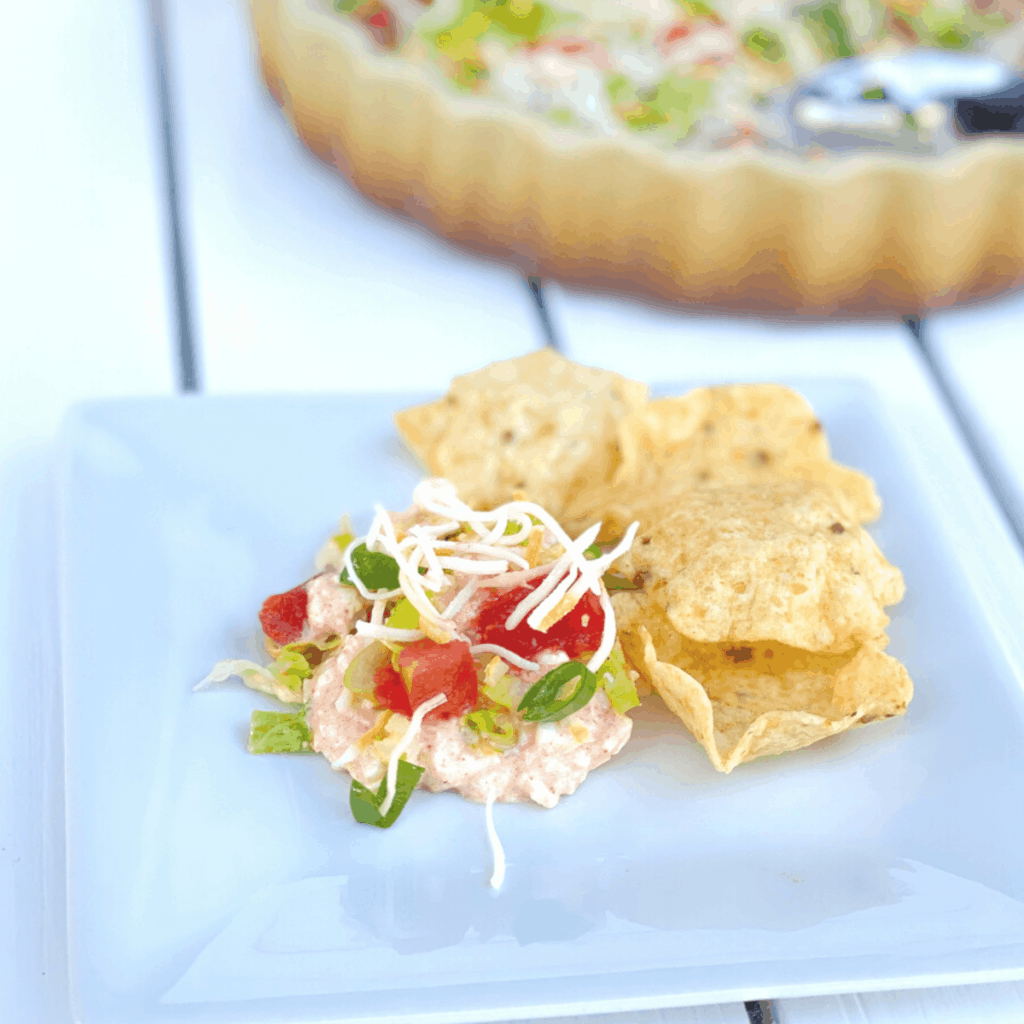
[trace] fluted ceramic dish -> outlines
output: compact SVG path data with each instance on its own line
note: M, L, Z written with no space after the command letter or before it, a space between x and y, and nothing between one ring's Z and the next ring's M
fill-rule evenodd
M1024 280L1024 144L1018 139L976 139L937 158L864 152L821 165L784 154L746 150L696 154L655 149L629 134L597 140L567 132L484 97L457 95L434 67L377 51L363 27L334 12L325 0L251 0L265 81L304 143L379 204L406 212L452 240L518 261L527 271L581 284L632 290L673 302L805 311L890 312L909 314L1000 291Z

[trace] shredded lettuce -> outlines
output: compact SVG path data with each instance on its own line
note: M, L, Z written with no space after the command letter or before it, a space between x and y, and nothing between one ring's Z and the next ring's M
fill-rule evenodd
M305 707L294 713L256 710L252 712L248 748L252 754L310 752L312 738L305 719Z
M325 638L297 642L287 645L280 650L284 652L290 652L302 655L306 660L311 669L316 667L325 659L325 655L335 650L343 642L343 638L335 634L331 634Z
M826 55L833 57L852 57L857 53L848 21L837 0L825 0L817 5L798 9L797 13L801 14L808 25L819 46Z
M229 659L218 662L211 671L194 689L202 689L214 683L224 682L234 677L240 678L247 687L289 704L303 703L303 684L327 655L342 643L341 637L333 636L321 641L308 641L285 646L280 651L276 659L267 667L247 659Z
M229 659L217 663L210 672L194 689L199 690L209 685L237 677L249 688L275 698L283 703L292 704L302 703L302 680L288 674L281 679L274 675L269 668L245 659Z
M312 669L307 659L303 654L296 650L284 648L269 668L272 674L284 685L290 689L301 690L301 682L312 675Z
M616 644L608 658L597 671L598 681L605 691L612 706L618 713L623 714L631 708L638 706L640 702L635 685L629 675L621 648Z

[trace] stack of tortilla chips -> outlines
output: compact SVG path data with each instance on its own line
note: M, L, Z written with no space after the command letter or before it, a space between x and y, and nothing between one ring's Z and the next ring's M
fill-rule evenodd
M880 503L869 477L832 461L824 431L808 404L795 392L774 384L698 388L681 397L647 401L645 386L611 373L578 366L546 350L456 379L445 399L398 414L399 430L433 473L451 478L471 504L497 505L519 492L543 504L577 532L601 519L604 539L613 539L636 519L642 526L632 550L616 567L629 586L613 595L622 645L633 662L702 745L716 768L727 772L745 760L802 747L853 726L905 712L913 691L904 666L887 654L885 607L903 599L903 579L860 525L879 516Z

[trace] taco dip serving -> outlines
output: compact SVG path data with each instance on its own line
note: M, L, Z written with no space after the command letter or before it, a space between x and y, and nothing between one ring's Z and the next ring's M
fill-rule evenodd
M627 744L633 724L628 714L654 689L677 720L676 742L700 744L716 771L729 773L745 761L795 750L852 728L905 713L914 688L904 667L887 652L887 608L903 599L904 580L863 527L882 508L870 477L833 461L822 426L804 399L777 384L698 388L680 397L648 401L645 386L542 351L459 378L443 399L401 412L395 420L406 441L435 476L420 483L404 513L377 508L366 536L354 537L344 525L319 553L315 577L265 600L259 615L270 664L223 660L199 686L234 678L298 710L253 712L248 748L255 753L319 753L351 780L349 803L355 821L385 829L393 825L415 789L455 792L485 806L495 860L492 884L501 885L505 864L491 815L494 802L528 801L551 809Z
M488 512L475 511L459 499L450 482L434 478L417 486L412 507L396 515L379 507L365 539L343 533L329 540L319 559L323 571L298 587L265 600L259 617L273 661L268 667L237 659L222 662L201 685L235 676L284 703L303 705L298 714L254 712L249 745L254 752L317 751L352 777L351 807L357 821L386 828L393 824L414 787L453 791L478 802L529 800L549 808L576 789L590 771L620 751L633 725L625 712L639 703L632 675L626 669L602 575L631 544L636 525L607 554L592 546L599 524L572 541L545 508L520 499Z

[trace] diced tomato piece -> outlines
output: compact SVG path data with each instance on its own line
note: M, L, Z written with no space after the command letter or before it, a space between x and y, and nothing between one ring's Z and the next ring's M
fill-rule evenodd
M689 26L680 23L673 26L668 32L665 37L666 43L671 43L687 37L691 34L691 30Z
M442 719L460 716L474 707L479 700L477 670L467 642L453 640L446 644L439 644L425 637L406 646L398 654L398 666L409 692L409 701L413 710L424 702L442 692L447 696L446 702L425 717Z
M398 671L394 669L390 663L386 663L377 668L374 674L374 697L377 703L382 707L410 717L412 713L410 697L403 680Z
M285 593L270 596L264 601L259 614L259 619L264 632L273 642L283 645L291 643L299 639L302 633L307 614L307 593L303 584Z
M537 582L498 593L484 605L474 626L480 642L500 645L522 657L532 659L534 655L542 651L562 650L571 659L575 659L585 652L594 652L599 648L604 626L604 615L597 596L587 590L574 609L543 633L531 628L524 619L512 632L505 629L506 620L520 602L542 583L543 578Z
M377 43L385 49L392 50L396 48L398 41L398 27L394 16L386 4L378 0L368 0L353 12L355 17L365 25Z

